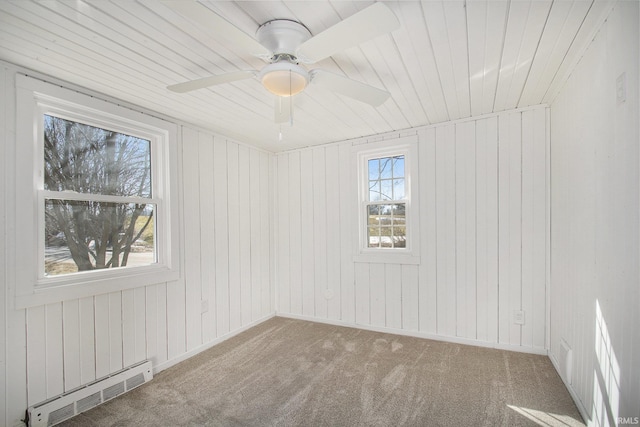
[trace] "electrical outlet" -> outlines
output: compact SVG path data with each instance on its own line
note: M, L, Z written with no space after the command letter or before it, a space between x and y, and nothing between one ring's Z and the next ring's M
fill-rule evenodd
M517 310L513 312L513 321L515 324L524 325L525 323L525 312L521 310Z
M209 309L209 307L208 300L202 300L201 303L201 314L202 314L206 313Z

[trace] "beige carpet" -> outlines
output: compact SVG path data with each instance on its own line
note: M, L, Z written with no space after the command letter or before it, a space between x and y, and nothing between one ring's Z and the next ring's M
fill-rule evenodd
M581 418L565 387L547 357L380 333L276 317L158 374L150 383L66 422L66 426L406 426L582 426Z

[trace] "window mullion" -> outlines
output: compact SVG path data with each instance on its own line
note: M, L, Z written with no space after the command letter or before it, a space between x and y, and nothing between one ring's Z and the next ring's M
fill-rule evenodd
M102 202L121 203L150 204L159 204L159 199L127 196L117 196L96 194L82 193L63 191L59 191L41 190L40 193L44 199L65 200Z

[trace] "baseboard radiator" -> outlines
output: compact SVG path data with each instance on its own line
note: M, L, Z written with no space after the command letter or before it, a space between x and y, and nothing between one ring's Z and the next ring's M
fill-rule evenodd
M27 413L28 425L32 427L50 427L101 404L115 397L131 390L153 379L151 361L145 361L124 369L113 374L28 408Z

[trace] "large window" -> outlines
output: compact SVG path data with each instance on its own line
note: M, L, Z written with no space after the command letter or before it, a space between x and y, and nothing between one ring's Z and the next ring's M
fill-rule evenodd
M152 264L156 262L153 216L157 202L153 198L152 178L151 141L45 114L44 118L44 189L42 193L45 223L44 276L67 274L100 269Z
M366 262L384 262L415 263L419 262L417 250L419 235L417 231L418 221L411 221L417 217L417 182L412 165L417 164L417 140L414 136L395 140L354 146L357 161L358 175L358 223L358 241L359 253L355 256L358 260Z
M176 186L176 127L171 123L103 101L27 77L19 76L17 123L18 153L17 178L21 196L17 199L18 227L16 234L20 282L16 290L17 306L26 306L124 289L172 280L178 278Z

